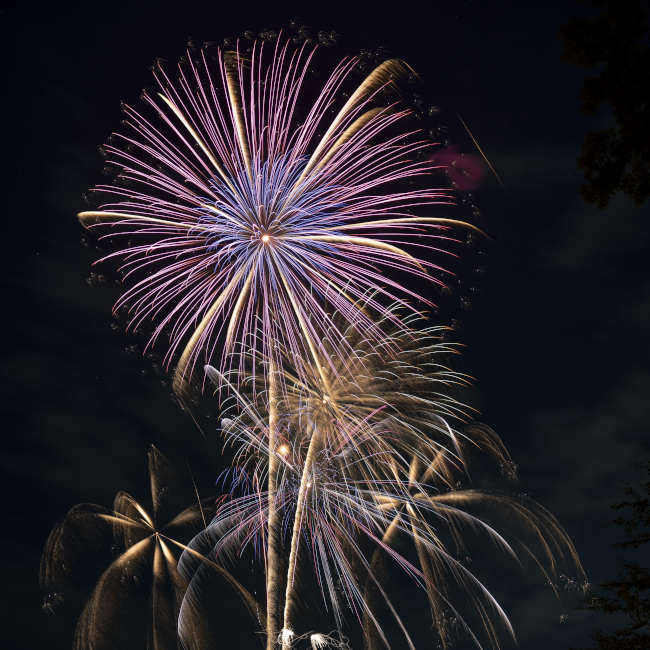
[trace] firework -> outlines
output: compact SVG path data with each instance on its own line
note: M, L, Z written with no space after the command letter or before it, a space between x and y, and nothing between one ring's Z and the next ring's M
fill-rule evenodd
M380 340L374 317L387 315L384 298L429 302L394 278L395 270L437 281L428 272L439 267L416 251L440 251L452 226L473 227L463 222L433 214L433 209L454 203L450 190L430 188L434 164L424 155L432 146L408 120L409 112L385 97L411 69L399 60L388 60L380 65L342 102L342 91L349 86L356 59L342 59L313 98L305 96L306 79L315 51L279 39L272 47L255 42L249 58L237 51L219 51L214 63L205 52L180 66L175 79L158 64L154 72L158 93L144 93L144 110L125 105L127 132L114 134L116 143L105 145L109 163L119 169L118 182L94 188L108 198L98 209L78 214L84 227L101 227L107 236L125 235L130 243L107 257L117 257L129 287L115 306L127 306L133 328L150 319L156 322L151 343L168 327L170 336L167 363L179 352L173 387L181 393L202 350L209 361L218 344L226 359L239 343L273 357L272 341L281 341L295 357L309 358L323 377L328 359L319 341L332 324L329 314L335 311L356 327ZM357 303L370 290L375 292L362 310ZM405 184L421 180L422 188L405 189Z
M317 51L279 38L273 46L254 42L248 50L190 53L173 74L155 65L156 93L144 92L141 110L125 104L126 130L106 146L109 164L119 170L115 182L95 188L104 199L97 209L78 214L83 225L126 243L103 259L119 259L127 289L114 308L127 308L131 328L153 320L151 346L164 331L170 336L165 362L177 361L173 386L181 397L201 358L214 363L205 367L222 400L224 437L236 450L230 492L222 498L212 522L187 545L175 541L157 526L156 489L152 516L128 495L118 495L113 513L84 512L111 523L126 552L103 575L83 615L78 647L94 645L100 606L124 568L152 554L154 608L167 609L161 620L178 619L178 632L187 649L210 645L201 631L201 596L207 574L215 571L233 587L266 632L266 649L309 641L313 648L346 647L343 611L350 611L363 625L369 649L388 641L373 599L387 607L412 649L413 642L381 578L386 556L426 591L433 619L446 645L445 621L449 611L480 648L480 634L497 647L498 624L513 633L505 613L481 581L456 554L469 531L482 533L510 557L529 552L549 579L563 556L581 571L573 546L555 519L536 504L459 487L458 480L467 474L467 450L475 448L495 455L503 465L511 462L499 436L482 426L464 427L473 412L454 397L455 388L469 379L445 365L457 347L442 340L446 328L423 327L416 304L432 304L403 280L413 276L442 283L434 254L444 255L454 227L475 227L439 213L455 201L448 188L433 188L434 143L423 137L393 93L411 69L398 59L385 60L355 87L352 83L357 60L344 58L314 92L308 76ZM326 607L331 609L337 627L335 633L303 632L299 617L298 575L308 557ZM265 563L266 613L222 565L227 556L241 556L250 546ZM531 541L506 540L489 518L474 510L492 505L520 525L541 551L533 553ZM461 587L482 630L478 632L452 600L453 586ZM166 642L156 625L151 636L157 648ZM163 600L163 577L170 583L171 599ZM404 539L413 545L414 557L402 551ZM170 547L183 551L177 568Z
M464 448L482 448L506 463L510 461L498 436L481 427L471 427L462 434L456 427L468 410L448 394L450 387L466 378L450 370L440 359L456 350L451 344L440 341L441 327L420 331L397 329L390 333L386 319L384 345L400 350L393 358L377 348L373 340L349 325L345 345L355 352L324 380L316 370L299 372L283 357L282 390L277 398L275 426L269 428L267 395L246 390L247 381L230 385L238 414L223 420L226 437L236 448L237 488L246 485L244 495L226 498L212 523L188 545L202 554L214 553L216 558L238 553L248 545L255 545L261 557L269 530L271 499L286 532L284 543L288 558L283 584L276 576L274 601L281 600L279 592L284 590L282 627L277 637L285 649L296 641L296 574L300 554L307 551L326 604L331 605L339 632L343 629L343 610L350 610L366 627L366 636L388 642L372 605L373 593L378 592L413 648L407 629L382 585L377 555L368 562L368 549L374 548L389 557L427 591L435 623L440 623L445 611L452 611L479 645L478 636L446 593L451 582L467 589L472 607L483 622L488 641L497 645L495 617L511 632L506 615L484 585L447 547L462 548L465 532L478 529L489 536L499 549L516 558L515 548L488 521L472 513L472 508L487 503L498 504L522 524L542 549L538 564L550 573L562 554L577 563L572 544L554 519L536 505L473 490L455 490L456 480L466 472ZM417 552L417 565L396 549L395 541L400 537L411 539ZM226 377L211 367L207 372L220 388L229 383ZM277 468L274 494L266 488L271 483L269 458ZM266 553L267 576L278 571ZM332 337L322 345L342 345ZM276 448L269 446L271 428Z
M477 489L460 489L461 480L466 478L467 467L459 473L457 466L449 466L440 453L427 467L415 456L411 462L409 477L413 502L395 500L383 502L383 507L393 512L393 519L385 528L381 543L373 553L364 594L368 607L363 617L364 647L371 650L382 647L384 639L370 614L372 601L385 595L372 576L385 575L383 560L387 549L394 545L400 537L408 539L414 544L420 572L420 583L426 593L434 626L443 648L449 647L452 625L461 629L480 647L484 647L479 637L482 632L491 647L500 647L496 623L500 622L514 640L515 635L505 612L467 566L467 533L485 534L504 552L518 562L522 556L531 557L547 582L555 590L559 564L569 567L584 581L585 576L573 543L554 516L534 501L521 496L484 492ZM488 427L474 424L466 430L467 436L460 446L478 447L495 458L503 470L511 465L510 457L499 437ZM435 517L428 517L425 526L436 541L433 547L422 535L416 521L427 511L416 512L417 506L427 502ZM461 587L466 604L452 602L449 595L453 586ZM482 622L482 630L474 630L465 616L477 616ZM498 519L506 523L499 527L494 524ZM508 530L508 541L500 530Z
M185 551L232 587L252 613L260 610L250 593L223 568L192 551L175 537L205 525L205 513L209 513L213 499L185 509L165 522L170 510L169 488L170 468L164 456L152 445L149 455L149 469L152 509L148 511L130 494L121 491L116 495L112 511L93 504L82 504L72 508L61 523L52 531L45 545L41 563L41 585L45 590L59 594L83 574L80 557L87 556L91 549L118 552L117 556L101 574L79 618L74 637L74 648L80 650L125 647L137 642L139 630L143 630L142 620L150 621L151 627L141 636L141 645L146 643L155 650L177 648L177 619L182 602L188 615L189 602L182 600L188 583L178 570L173 548ZM185 631L184 642L201 633L200 621L197 617L193 630Z
M395 304L387 310L386 320L377 324L385 330L380 345L373 338L360 333L339 314L333 316L333 327L320 344L334 363L325 365L325 377L310 364L300 370L290 350L278 346L281 369L277 382L282 388L274 397L276 378L272 373L268 396L269 414L279 413L284 435L276 439L278 423L268 427L269 439L265 447L268 458L268 471L260 457L256 458L258 465L250 470L253 476L268 475L268 550L267 569L269 622L267 632L269 643L276 637L278 626L273 620L283 618L283 629L289 629L295 593L294 586L303 511L311 486L312 466L324 447L342 449L358 443L348 437L368 429L369 424L389 421L394 440L391 446L384 445L382 437L374 440L375 450L366 449L366 453L378 463L383 465L396 451L405 457L415 453L426 457L438 451L444 442L454 446L454 435L443 416L459 417L465 410L461 404L442 392L452 384L465 382L465 378L441 364L440 356L455 353L455 345L442 343L439 338L446 328L431 328L418 332L418 345L412 331L395 328L392 334L387 330L398 310ZM280 458L286 459L296 444L302 444L306 455L297 485L297 496L285 584L284 612L277 612L278 593L280 588L274 556L277 543L275 504L278 477L276 468ZM340 346L354 350L349 359L336 354ZM222 379L216 370L208 369L211 377L217 385ZM254 380L258 373L250 371L250 385L241 387L254 389ZM338 471L343 475L347 469L342 464ZM230 373L238 380L239 369ZM263 423L261 416L254 416L258 423ZM396 376L403 382L398 389Z

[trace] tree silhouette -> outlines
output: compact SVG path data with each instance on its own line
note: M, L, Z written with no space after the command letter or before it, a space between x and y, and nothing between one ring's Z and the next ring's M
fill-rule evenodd
M572 19L561 31L564 60L588 69L591 73L585 80L581 91L582 107L585 114L595 114L603 105L611 110L615 123L612 127L586 133L578 161L585 174L585 182L580 190L586 201L604 208L616 193L623 192L631 196L637 204L643 203L650 193L650 45L647 3L640 0L589 0L599 11L591 16Z
M636 563L625 562L620 578L601 585L602 593L592 599L589 609L611 615L624 616L628 620L624 625L612 633L600 633L594 634L595 650L647 650L650 646L650 571ZM650 460L647 464L647 478L640 488L628 487L625 491L626 499L612 507L622 514L613 521L625 530L626 538L616 547L638 551L650 542Z

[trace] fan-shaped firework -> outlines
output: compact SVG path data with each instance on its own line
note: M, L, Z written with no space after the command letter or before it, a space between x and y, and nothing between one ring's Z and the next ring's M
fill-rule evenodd
M170 515L169 480L172 473L166 460L153 445L149 453L149 467L152 507L150 513L128 493L120 492L116 495L112 511L93 504L83 504L73 507L65 518L50 534L44 549L41 565L41 584L46 591L60 593L76 576L71 574L80 561L79 555L90 551L89 539L96 539L95 547L101 546L100 540L112 539L112 550L122 551L102 573L86 604L76 627L74 646L77 650L122 648L141 642L154 650L177 649L177 617L186 590L186 581L177 570L174 548L190 551L185 544L174 538L180 533L191 534L204 524L204 508L211 513L214 500L185 509L165 523L165 518ZM260 611L250 593L222 567L195 553L193 557L222 578L235 590L251 612L259 616ZM195 617L195 626L185 634L201 634L199 619ZM191 607L185 604L185 616L189 616Z
M268 600L283 605L281 642L286 649L292 642L295 619L295 584L301 540L306 539L320 588L332 607L340 631L344 605L386 640L380 623L369 604L367 580L379 591L413 648L400 616L385 592L375 566L366 559L368 548L380 548L426 589L437 621L443 610L455 611L445 592L450 579L466 587L490 642L496 643L493 613L510 629L505 614L483 584L446 548L445 535L462 548L462 529L477 528L487 533L497 546L514 556L512 546L488 523L470 513L472 504L491 499L510 509L537 539L550 567L555 555L567 551L572 561L576 561L571 543L552 517L535 506L527 507L505 497L491 497L475 491L448 492L454 484L451 476L465 471L462 449L467 444L493 451L503 460L507 455L499 439L482 428L470 429L468 435L457 433L452 424L462 418L465 408L447 394L449 385L465 379L442 364L439 358L455 349L437 339L441 329L388 331L384 322L385 345L400 350L391 359L378 349L373 339L348 326L344 345L354 353L323 379L318 372L292 372L290 359L282 359L282 390L278 396L276 426L270 428L264 413L269 407L262 393L245 397L245 381L239 391L231 385L240 414L223 422L226 435L237 448L237 487L246 484L245 495L226 499L212 524L189 545L200 553L238 551L249 542L259 544L272 535L270 515L274 508L287 534L289 556L285 578L274 580L275 597ZM408 536L416 545L419 568L392 545L398 535ZM228 379L210 367L207 372L221 388ZM278 572L267 558L267 579ZM270 447L269 436L276 428L276 438ZM336 340L323 340L325 349ZM343 328L333 326L332 333L340 333ZM275 614L269 605L269 620Z
M150 318L158 322L152 341L168 326L172 336L167 361L184 341L175 376L175 389L181 390L202 349L209 359L218 340L224 345L226 359L237 341L273 357L270 341L279 340L297 357L309 358L320 373L328 360L318 341L332 323L328 314L334 310L378 340L381 335L369 313L387 315L381 298L425 300L385 271L398 270L425 277L436 265L406 249L436 250L434 241L448 239L447 228L465 223L432 214L432 207L454 203L449 190L430 188L433 164L417 154L433 145L406 123L409 111L385 102L386 91L410 71L398 59L383 62L342 102L356 59L341 60L310 104L303 87L315 52L279 39L275 45L253 44L250 59L235 51L219 51L214 63L205 52L180 67L176 81L158 65L153 72L160 92L143 95L146 112L125 105L127 132L106 146L109 162L117 167L124 184L100 185L95 189L112 197L98 209L78 215L85 226L112 225L131 239L143 238L112 254L123 260L122 272L132 284L115 306L128 305L133 327ZM360 310L357 301L370 289L378 294L365 304L371 313ZM404 189L404 184L419 179L425 181L420 189Z
M469 539L485 534L498 548L518 561L520 557L531 557L550 586L558 580L558 566L564 564L584 580L584 573L572 542L553 515L530 499L472 489L461 489L459 479L466 478L467 465L460 470L457 464L449 464L444 454L440 453L427 465L422 465L419 458L414 457L411 462L409 480L412 501L401 499L386 500L382 504L384 509L391 512L393 519L385 528L381 541L371 557L369 576L386 576L382 558L395 554L386 552L399 542L398 537L408 538L415 548L420 573L419 582L426 592L431 611L434 628L439 637L442 648L448 648L451 623L464 630L480 649L482 633L491 647L499 648L497 623L501 624L514 639L514 632L504 611L469 567L466 551ZM383 637L370 613L374 598L387 598L384 590L378 587L376 578L366 580L364 595L368 608L364 614L364 647L373 650L383 647ZM466 441L495 456L502 466L511 466L511 460L499 437L488 428L481 425L468 427ZM469 603L454 602L449 593L452 587L459 587ZM473 629L466 617L476 615L483 625L481 630ZM431 535L428 539L421 536L422 527ZM491 508L495 511L488 514L477 514ZM503 521L501 529L496 526L496 521Z

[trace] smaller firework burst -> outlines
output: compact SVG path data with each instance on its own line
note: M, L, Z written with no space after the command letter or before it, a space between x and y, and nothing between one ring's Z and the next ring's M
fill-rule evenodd
M264 543L270 538L269 517L271 506L276 509L288 558L282 577L274 582L280 640L285 649L299 633L297 575L301 560L309 560L326 605L331 607L340 634L344 628L344 611L365 622L366 636L388 642L372 603L377 593L397 622L412 648L412 642L397 608L383 587L379 561L372 558L372 549L388 557L427 591L435 624L441 626L445 613L450 610L479 646L479 636L448 596L452 585L460 585L483 625L483 632L490 644L497 646L497 621L513 633L506 615L485 586L451 549L462 548L467 532L480 531L509 556L518 557L514 547L486 520L471 510L486 504L496 505L531 534L541 551L537 559L543 570L552 571L557 558L565 555L580 568L571 542L551 515L535 504L472 490L456 490L456 480L466 473L465 450L471 447L494 453L502 464L511 462L499 438L483 426L458 430L469 410L450 394L450 388L467 380L441 362L456 348L439 340L440 327L423 330L391 328L391 318L384 323L384 348L378 350L373 338L361 336L355 328L348 328L346 346L355 351L326 374L293 371L288 359L282 365L276 425L268 427L269 395L245 388L254 385L254 372L237 387L218 371L208 367L208 375L223 390L230 389L235 412L222 423L227 441L236 447L237 480L208 528L189 545L202 553L213 552L217 558L240 552L242 547L251 543L267 561L267 574L278 569L269 565ZM399 550L403 537L411 541L416 551L416 562ZM270 458L276 468L271 493ZM243 496L235 493L245 485Z
M190 537L205 524L205 516L210 516L214 499L207 499L170 517L170 481L173 473L165 457L153 445L149 452L149 472L152 508L146 508L131 495L122 491L116 495L112 511L95 504L83 504L73 507L49 535L42 555L40 575L42 588L59 599L80 578L82 558L93 550L106 551L108 546L115 557L102 572L87 601L76 626L73 647L77 650L121 648L146 645L156 650L175 650L178 646L177 620L182 607L188 617L191 604L184 600L187 582L178 570L175 550L183 550L207 567L213 576L224 581L233 588L251 612L259 614L259 608L250 593L227 571L207 558L199 555L177 539ZM183 630L183 640L190 648L192 639L202 634L200 617L194 615L194 627ZM52 607L52 597L46 601Z

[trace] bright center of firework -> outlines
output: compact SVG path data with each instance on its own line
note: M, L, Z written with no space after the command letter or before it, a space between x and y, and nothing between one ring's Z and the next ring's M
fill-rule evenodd
M263 234L261 237L261 241L266 244L267 243L270 241L270 236L267 234Z
M288 445L284 444L283 444L279 446L278 451L281 455L286 456L287 456L289 452L289 448Z

